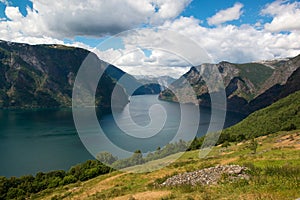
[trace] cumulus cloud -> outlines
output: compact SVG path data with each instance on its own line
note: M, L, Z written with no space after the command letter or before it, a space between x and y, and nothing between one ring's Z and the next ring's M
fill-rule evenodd
M211 62L210 58L204 50L200 48L198 44L186 37L174 31L171 31L167 29L137 29L117 36L118 38L122 38L124 45L124 49L115 49L111 48L101 52L101 45L98 49L94 51L100 58L119 67L125 71L137 75L141 75L141 73L146 73L146 75L158 76L163 75L169 75L175 77L177 77L188 70L191 66L200 64L204 62ZM150 55L146 55L144 51L146 49L152 52ZM109 46L110 41L108 39L107 44L102 44L102 45Z
M5 14L10 20L17 21L22 19L23 17L23 16L20 12L18 7L13 7L7 6L5 10Z
M66 38L72 38L76 36L94 36L99 37L114 34L126 30L140 26L142 24L159 24L167 20L173 19L179 15L191 0L116 0L89 0L85 1L79 0L75 0L71 2L68 0L43 1L45 0L32 0L33 9L27 7L27 15L23 17L17 7L7 6L5 10L6 15L10 21L0 21L1 37L5 39L12 40L20 37L20 34L32 37L48 37L61 39Z
M135 75L139 75L158 76L167 75L176 78L188 71L192 65L182 58L169 52L164 51L160 49L154 49L150 50L151 54L149 57L144 53L142 49L138 47L133 50L129 47L128 49L120 50L109 49L105 51L102 51L95 49L92 51L97 54L99 58L112 64L118 67L128 73Z
M238 20L242 14L243 13L241 9L243 8L243 4L239 3L235 3L233 7L222 10L217 13L213 16L207 19L208 24L211 25L218 25L229 21Z
M290 3L279 1L266 5L260 14L272 16L271 23L264 23L261 19L254 25L242 25L236 26L223 23L240 18L243 7L242 3L237 3L232 7L218 12L208 20L209 25L221 25L223 26L204 27L199 19L192 17L177 17L192 0L104 0L100 1L94 0L88 0L84 2L80 0L74 0L71 5L68 0L54 1L32 0L33 8L27 8L27 15L23 16L18 8L10 5L6 5L5 14L9 20L0 21L0 38L6 40L33 44L46 43L64 44L63 39L81 35L86 36L98 36L111 35L120 31L137 27L143 24L152 26L157 25L160 29L138 29L122 34L123 45L119 48L106 48L94 50L100 58L119 67L125 71L135 75L150 75L154 76L167 75L177 77L187 71L191 65L196 65L206 62L218 62L224 60L240 63L245 62L295 56L300 53L299 2ZM93 50L89 46L83 43L76 42L67 45ZM172 30L176 33L185 36L180 38L175 35L169 34L164 30ZM146 55L143 49L151 50L151 55ZM195 41L192 45L189 40ZM200 45L204 50L199 50Z
M296 31L288 33L273 33L267 30L259 28L255 26L245 24L240 26L230 25L219 26L212 28L202 26L200 20L192 17L180 17L179 19L166 21L163 25L160 26L160 30L155 31L148 29L137 30L123 37L124 49L111 49L98 52L99 57L118 66L127 72L138 75L144 73L155 76L173 74L179 74L188 70L187 66L191 66L191 63L187 62L175 53L163 51L157 47L163 46L167 49L177 49L171 45L176 42L182 48L181 51L191 55L188 59L193 61L193 63L200 64L204 62L212 62L216 63L224 60L231 62L240 63L279 58L292 57L300 54L300 32ZM194 52L196 48L191 46L183 46L189 42L170 36L166 36L165 30L171 30L184 36L192 40L207 52L211 60L203 60L203 51L196 55ZM152 53L150 57L146 56L140 47L146 48L148 43L151 43Z
M273 17L272 21L271 22L264 25L265 29L273 32L288 31L296 30L300 30L300 2L288 3L285 1L276 1L270 4L269 4L263 9L261 13L264 15L269 15Z
M163 25L165 28L169 28L191 38L195 41L207 51L215 62L226 60L232 62L239 62L237 63L269 59L280 58L295 56L300 53L300 32L285 33L287 34L279 33L271 33L266 30L258 30L254 27L249 25L236 26L232 25L221 26L213 28L204 27L199 24L199 20L193 18L181 17L173 22L168 22Z

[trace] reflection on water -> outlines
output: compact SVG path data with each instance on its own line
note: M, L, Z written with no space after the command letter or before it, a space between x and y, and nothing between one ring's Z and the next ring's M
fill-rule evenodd
M75 129L71 110L0 110L0 155L1 159L0 170L0 176L20 176L26 174L34 174L39 171L48 171L60 169L68 169L73 165L93 158L84 147L79 138ZM108 115L104 116L99 120L100 124L106 135L113 143L126 150L133 151L140 148L144 152L152 151L169 143L176 134L180 124L180 109L178 104L174 103L159 101L155 95L131 96L131 101L123 111L114 115ZM179 131L183 131L187 139L196 133L189 132L200 125L196 135L200 136L206 133L210 120L210 110L206 108L200 108L200 122L195 123L190 118L186 118L181 121L184 125ZM243 116L228 113L225 126L237 123ZM105 145L99 142L94 144L96 151L105 150ZM185 105L184 111L192 113L193 105ZM146 138L158 130L155 130L163 124L163 129L156 134L149 138ZM121 130L115 122L114 116L120 126L124 129L131 132L126 134ZM152 107L151 114L149 117L149 108L156 103L158 106ZM131 118L137 124L128 123ZM213 123L218 124L218 119L214 119ZM139 126L144 126L143 130ZM150 123L152 116L152 124ZM167 117L164 117L164 112Z

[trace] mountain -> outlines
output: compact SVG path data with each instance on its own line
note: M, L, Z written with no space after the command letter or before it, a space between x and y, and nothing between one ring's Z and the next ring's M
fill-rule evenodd
M288 131L295 130L300 128L300 91L295 92L286 97L281 99L269 106L263 109L257 111L249 115L249 116L239 123L222 131L222 133L219 142L221 143L224 141L239 141L244 138L248 139L252 137L258 137L260 136L278 132L279 131Z
M248 114L265 107L282 98L300 89L299 79L300 67L300 55L293 58L278 60L240 64L236 64L223 61L217 64L203 64L199 66L193 67L185 74L180 78L170 85L170 89L161 92L159 97L161 100L174 101L178 101L171 90L180 91L181 97L185 103L189 102L191 98L189 95L184 93L186 87L184 83L187 81L193 88L197 97L199 105L210 107L210 97L208 93L208 87L206 86L205 77L211 80L215 80L218 76L211 70L216 68L221 75L224 83L227 100L227 110L230 111ZM218 92L217 84L211 91L212 92Z
M157 77L151 76L135 75L135 78L140 82L144 84L155 83L160 84L161 86L166 88L167 87L176 80L176 79L169 76L161 76Z
M83 49L58 45L32 45L0 41L0 108L35 108L70 107L72 103L71 100L74 81L78 70L84 60L90 52ZM119 90L117 98L121 106L128 104L128 96L122 87L113 80L108 73L104 73L99 82L96 94L96 105L101 108L105 109L110 108L111 96L112 92L115 87ZM91 54L98 63L103 68L108 65L103 61L99 60L95 54ZM110 68L116 68L112 66Z
M131 75L122 71L122 70L111 65L109 65L106 70L107 74L124 87L126 91L129 95L137 95L154 94L158 94L162 91L161 88L160 84L156 82L143 82L137 79Z

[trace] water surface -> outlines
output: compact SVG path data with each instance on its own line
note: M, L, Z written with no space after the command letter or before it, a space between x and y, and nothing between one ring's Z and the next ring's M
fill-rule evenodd
M1 160L0 169L0 176L19 176L27 174L34 174L40 171L44 172L53 170L62 169L66 170L76 164L94 158L85 148L80 139L75 128L72 115L72 111L67 109L58 110L52 109L46 110L0 110L0 156ZM100 119L100 124L106 135L113 143L129 151L140 149L144 152L155 150L159 146L161 147L168 143L174 136L178 129L180 121L180 109L178 104L169 102L159 101L156 95L144 95L131 97L131 101L124 110L114 116L106 115ZM140 134L146 137L154 131L146 128L150 121L149 112L149 107L155 104L159 104L164 108L167 115L167 120L162 130L154 136L149 138L135 138L131 136ZM185 133L187 137L194 133L189 132L189 130L199 126L197 134L202 135L206 132L210 119L210 110L206 108L201 108L200 123L191 123L189 118L183 119ZM229 126L241 120L243 116L231 113L228 113L225 126ZM125 134L115 123L114 117L118 120L118 123L132 131L131 135ZM146 127L142 132L130 123L127 122L129 117L138 125ZM100 143L94 144L97 152L105 149L105 144ZM152 109L154 115L159 119L162 117L161 109ZM195 106L191 105L185 105L184 109L188 112L192 112ZM214 119L214 123L218 124L218 119Z

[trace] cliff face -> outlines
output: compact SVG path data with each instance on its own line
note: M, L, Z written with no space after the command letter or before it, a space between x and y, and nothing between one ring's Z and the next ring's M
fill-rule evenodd
M189 72L188 72L175 82L166 90L160 93L160 100L177 101L177 100L171 90L180 91L181 99L186 99L185 103L189 102L190 96L184 93L184 82L188 82L193 88L197 97L199 105L210 107L210 97L208 93L208 89L204 77L214 80L218 77L213 73L208 73L209 69L216 68L221 75L224 84L227 100L227 110L240 113L247 114L267 106L280 99L300 89L299 79L300 69L300 55L294 58L277 61L269 61L253 63L240 64L236 64L225 62L221 62L217 64L204 64L196 67L192 67ZM212 92L218 92L218 88L212 88L216 91L209 91ZM187 98L182 98L183 96Z
M86 57L90 52L86 50L78 48L68 47L60 45L30 45L0 41L0 108L30 108L67 107L71 106L72 90L77 71ZM111 94L114 87L121 87L115 83L108 73L104 73L99 83L96 94L96 105L105 108L110 108ZM120 104L126 105L128 101L128 96L122 88L119 93Z

